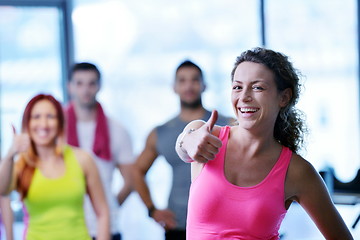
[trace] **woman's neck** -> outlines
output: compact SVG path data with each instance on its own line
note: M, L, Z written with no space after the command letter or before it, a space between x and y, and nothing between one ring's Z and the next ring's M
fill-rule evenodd
M237 126L232 128L233 129L231 133L232 137L232 141L235 141L240 151L245 152L251 155L255 156L267 151L270 149L276 149L282 146L274 139L273 135L273 131L263 131L260 133L256 133L252 132L249 130L241 128Z
M39 159L44 160L56 158L56 155L55 146L51 145L53 146L36 146L37 156L38 154Z

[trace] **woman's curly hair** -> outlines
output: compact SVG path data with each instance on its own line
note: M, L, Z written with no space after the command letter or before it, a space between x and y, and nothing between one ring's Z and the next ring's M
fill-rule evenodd
M289 88L292 90L292 95L288 105L282 108L279 113L276 120L274 130L274 138L281 144L296 152L301 149L304 143L304 134L307 133L307 128L304 119L304 114L299 110L295 106L299 98L301 85L300 80L301 73L296 69L293 66L285 54L264 48L259 47L246 51L237 57L231 75L232 82L234 78L235 71L238 65L243 62L252 62L262 64L266 66L274 73L276 85L279 92Z

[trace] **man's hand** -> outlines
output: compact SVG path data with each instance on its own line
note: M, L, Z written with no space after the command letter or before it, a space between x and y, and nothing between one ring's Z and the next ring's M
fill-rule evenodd
M175 214L171 211L168 209L160 210L156 209L153 211L152 218L158 223L166 230L174 229L176 227Z

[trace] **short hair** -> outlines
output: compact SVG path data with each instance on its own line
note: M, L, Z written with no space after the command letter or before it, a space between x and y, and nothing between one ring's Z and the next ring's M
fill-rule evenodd
M75 72L80 71L93 71L97 74L98 80L98 82L100 82L101 76L101 74L99 70L96 65L93 64L88 62L80 62L82 63L77 63L73 65L70 69L68 77L68 81L72 81L71 80Z
M181 68L186 67L191 67L195 68L199 71L200 75L201 81L204 82L203 73L201 69L198 65L193 62L189 60L186 60L181 63L180 64L176 69L175 75L176 73L176 76L178 72Z

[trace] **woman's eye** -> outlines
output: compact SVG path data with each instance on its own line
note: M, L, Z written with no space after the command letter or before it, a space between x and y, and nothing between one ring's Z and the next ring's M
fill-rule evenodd
M255 90L260 90L258 91L264 90L264 88L260 86L253 86L254 91Z
M239 86L233 86L233 90L240 90L243 89Z
M36 114L35 115L31 115L31 118L34 119L39 119L40 117L40 115Z

